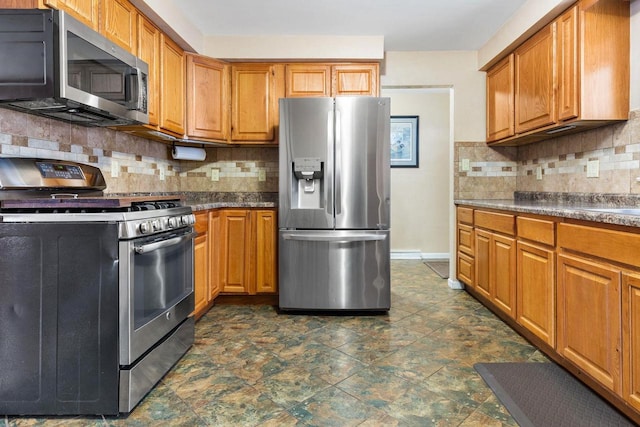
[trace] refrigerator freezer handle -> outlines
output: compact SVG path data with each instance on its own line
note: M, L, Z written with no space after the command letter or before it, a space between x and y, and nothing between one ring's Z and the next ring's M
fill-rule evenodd
M327 168L329 172L325 173L326 191L326 211L328 215L333 217L334 213L334 208L333 203L334 199L333 194L334 183L331 170L334 170L333 148L334 128L334 113L333 109L328 112L327 119L327 133L326 138L328 163Z
M342 163L341 158L342 154L341 123L341 114L340 110L336 109L335 114L335 162L334 166L335 182L334 186L335 196L335 214L337 215L341 214L341 171Z
M385 240L387 236L384 234L372 234L362 233L346 235L325 235L298 233L284 233L281 237L285 240L310 241L318 241L338 243L343 243L363 241L378 241Z

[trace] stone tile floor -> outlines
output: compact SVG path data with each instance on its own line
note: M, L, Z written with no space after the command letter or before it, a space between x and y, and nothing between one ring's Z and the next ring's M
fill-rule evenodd
M386 314L369 316L280 314L271 306L247 305L216 305L196 325L196 343L128 417L60 418L41 419L4 417L0 422L10 426L46 425L107 426L467 426L513 426L517 425L472 367L478 362L545 360L543 355L465 292L448 288L447 282L419 261L393 260L392 266L392 309Z

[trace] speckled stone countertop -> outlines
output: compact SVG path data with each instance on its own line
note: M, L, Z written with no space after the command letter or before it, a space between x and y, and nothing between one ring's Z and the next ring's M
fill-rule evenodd
M184 204L190 206L193 211L205 210L219 208L270 208L277 207L278 201L278 192L151 192L149 193L121 193L105 194L105 196L118 197L155 197L162 196L163 198L172 197L182 200Z
M248 193L238 192L191 192L189 193L184 193L185 199L185 203L191 207L193 211L205 210L219 208L270 208L277 207L278 197L278 193L272 192L267 193L261 192Z
M634 227L640 227L640 195L599 194L583 193L549 193L527 192L516 192L513 199L478 199L456 200L454 204L482 208L486 208L517 212L568 218ZM620 209L628 210L630 209L636 212L625 212Z

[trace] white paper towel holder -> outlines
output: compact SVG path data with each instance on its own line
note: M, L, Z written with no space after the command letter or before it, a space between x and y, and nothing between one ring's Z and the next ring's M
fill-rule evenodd
M177 146L173 143L171 152L173 159L177 160L181 160L204 161L206 158L206 152L204 148L197 147L193 147Z

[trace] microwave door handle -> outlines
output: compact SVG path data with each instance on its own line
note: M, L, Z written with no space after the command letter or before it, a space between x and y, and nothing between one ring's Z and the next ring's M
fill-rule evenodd
M144 102L143 95L143 90L140 89L144 87L144 74L138 67L131 67L126 76L126 83L127 107L130 110L141 110Z
M147 76L138 68L136 68L137 84L136 88L137 92L136 97L137 102L136 103L135 110L138 110L147 113L147 104L145 95L147 91L145 89L147 85L147 79L146 81Z
M195 235L194 231L190 233L177 237L148 244L134 247L134 251L138 254L144 254L158 250L164 248L176 245L181 243L186 240L193 239Z

